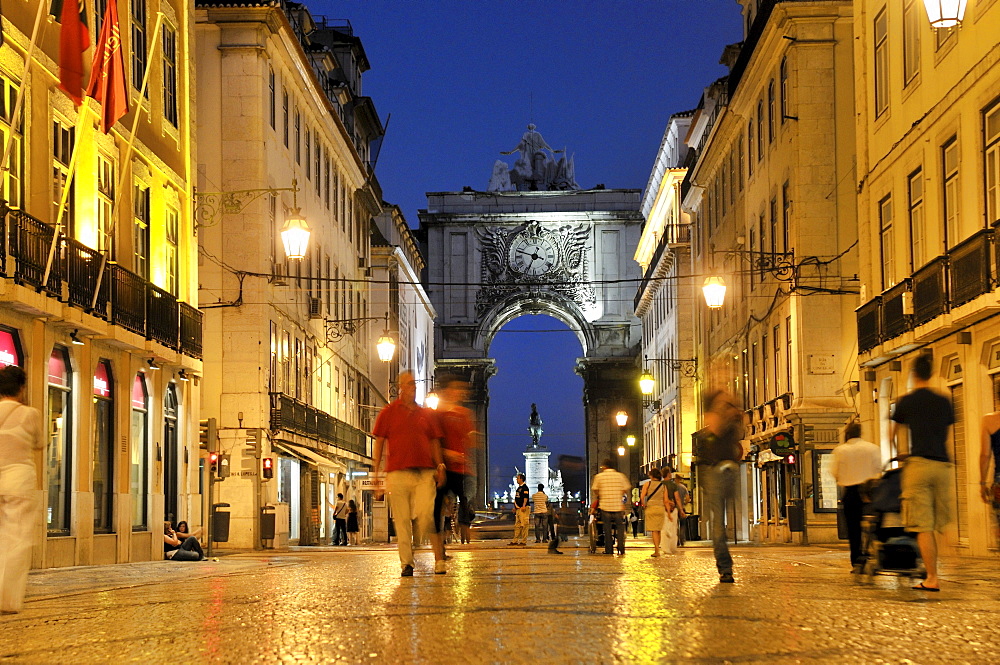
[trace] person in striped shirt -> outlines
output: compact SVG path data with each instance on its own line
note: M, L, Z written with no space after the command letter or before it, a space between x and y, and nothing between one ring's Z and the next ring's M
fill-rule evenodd
M533 513L535 521L535 542L547 542L548 538L547 519L548 521L548 498L544 491L544 485L540 483L537 485L538 491L532 495L532 499Z

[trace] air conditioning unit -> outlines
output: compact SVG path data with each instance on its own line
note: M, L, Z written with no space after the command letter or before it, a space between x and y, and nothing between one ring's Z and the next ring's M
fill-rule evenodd
M913 315L914 311L913 306L913 293L910 291L904 291L902 294L902 307L904 315Z
M309 308L309 319L319 319L323 318L321 310L322 308L322 300L317 297L310 297L308 302Z

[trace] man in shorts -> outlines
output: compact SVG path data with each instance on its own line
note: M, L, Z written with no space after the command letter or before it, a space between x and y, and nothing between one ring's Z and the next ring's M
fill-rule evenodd
M939 541L936 534L944 534L944 528L953 521L954 510L953 471L946 445L950 428L955 421L952 405L948 398L930 389L928 384L932 374L932 360L930 354L921 354L913 361L911 369L914 388L897 402L892 417L893 423L890 440L895 440L901 425L908 429L909 455L904 464L902 475L902 504L904 528L917 534L917 541L926 570L926 579L913 589L932 592L940 591L937 564Z

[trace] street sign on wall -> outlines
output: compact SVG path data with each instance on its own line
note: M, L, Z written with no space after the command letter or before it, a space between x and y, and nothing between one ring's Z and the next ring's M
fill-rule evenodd
M358 485L361 490L385 490L385 477L379 477L377 481L373 478L369 477L367 478L358 478Z

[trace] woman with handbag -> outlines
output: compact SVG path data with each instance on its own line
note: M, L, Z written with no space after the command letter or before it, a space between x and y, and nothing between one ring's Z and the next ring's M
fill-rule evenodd
M36 452L44 447L40 411L24 405L26 376L20 367L8 366L0 369L0 540L4 545L0 550L0 613L10 614L19 612L23 605L31 559L32 541L32 530L37 521L36 510L36 479L35 462Z
M643 487L640 502L644 509L646 530L651 532L654 546L652 557L660 557L661 532L664 527L664 523L672 511L660 470L653 467L648 473L650 480Z

